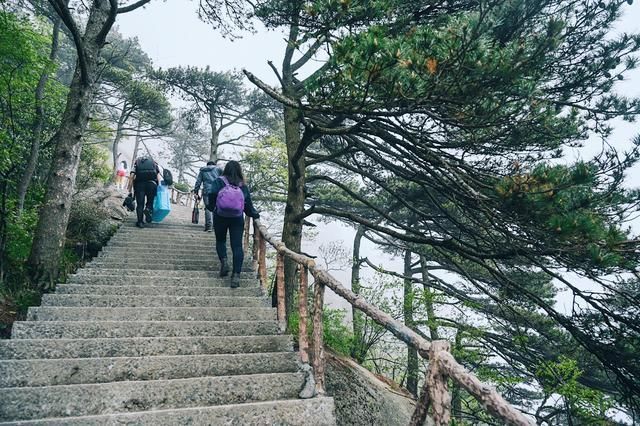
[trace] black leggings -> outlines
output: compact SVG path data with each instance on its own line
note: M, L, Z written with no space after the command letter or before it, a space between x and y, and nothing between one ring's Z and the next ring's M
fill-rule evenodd
M143 223L143 212L146 206L146 208L151 211L153 207L154 200L157 192L157 186L155 182L151 181L146 181L134 185L134 189L136 201L137 207L136 205L137 220L139 223ZM146 204L145 201L145 196L146 198Z
M214 213L214 228L216 239L216 248L217 254L220 260L227 257L226 246L227 229L229 231L230 241L233 257L233 273L241 273L244 256L242 244L242 240L244 229L244 221L243 216L230 218L219 216Z

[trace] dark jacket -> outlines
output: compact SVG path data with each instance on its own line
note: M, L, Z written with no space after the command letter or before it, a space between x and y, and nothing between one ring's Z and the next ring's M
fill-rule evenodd
M254 207L251 198L250 193L246 185L242 184L241 189L243 193L244 197L244 213L248 216L255 218L260 218L258 211ZM211 192L209 194L209 200L211 200L211 203L215 203L218 193L225 185L224 181L220 178L217 178L213 183ZM215 212L215 205L210 205L206 207Z
M204 194L210 194L213 186L214 181L222 174L220 169L214 165L210 165L204 167L200 169L194 188L194 192L198 192L202 184Z

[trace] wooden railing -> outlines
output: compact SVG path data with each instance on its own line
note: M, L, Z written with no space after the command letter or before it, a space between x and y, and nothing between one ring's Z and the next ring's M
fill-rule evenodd
M181 191L175 188L176 187L171 187L171 195L170 199L173 204L179 204L184 199L185 206L189 207L193 206L194 196L193 192L187 192Z
M283 242L273 238L259 220L253 220L253 246L252 255L254 268L258 271L258 277L263 288L267 290L266 253L266 241L277 251L276 272L277 314L281 329L284 330L286 323L285 308L284 257L291 259L299 265L300 286L299 291L299 349L302 362L307 363L311 360L315 384L316 394L325 394L324 378L323 311L325 286L331 288L335 293L407 344L415 348L422 357L429 361L423 388L411 420L411 426L424 425L430 406L432 420L436 426L444 426L449 424L451 416L451 397L447 387L449 379L464 389L471 395L492 415L510 425L527 426L534 424L502 398L494 388L484 384L473 374L460 365L451 354L449 342L441 340L430 342L406 326L345 287L326 271L318 267L312 258L288 249ZM314 277L313 314L311 336L311 344L309 343L307 297L308 284L307 280L309 272ZM245 241L248 245L249 219L244 225L247 232Z

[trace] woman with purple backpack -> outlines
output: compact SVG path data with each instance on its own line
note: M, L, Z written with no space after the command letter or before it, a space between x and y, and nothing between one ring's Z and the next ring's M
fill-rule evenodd
M229 273L229 267L227 259L226 243L227 231L229 232L231 246L233 257L233 266L231 280L231 288L239 287L244 254L242 245L244 228L244 213L253 218L260 218L259 214L254 207L248 189L244 183L244 178L240 164L236 161L228 161L221 176L216 179L212 186L209 198L210 202L215 201L215 205L208 205L207 209L214 211L214 228L216 239L216 250L221 263L220 277L226 277Z

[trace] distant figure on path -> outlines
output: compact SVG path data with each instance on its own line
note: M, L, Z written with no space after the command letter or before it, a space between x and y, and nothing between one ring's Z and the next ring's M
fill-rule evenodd
M230 272L227 260L226 241L227 231L229 231L231 248L233 255L233 269L231 279L231 288L239 287L244 254L242 245L243 241L244 221L243 212L253 218L260 218L259 214L254 207L248 189L244 183L244 178L240 164L236 161L230 161L226 165L221 176L214 181L209 198L213 203L207 204L207 208L214 211L214 225L216 240L216 250L221 263L220 277L224 277Z
M206 207L207 205L213 204L215 200L209 202L208 198L211 193L215 181L222 173L221 169L215 165L215 162L209 161L205 167L201 168L197 177L193 192L197 195L202 184L202 198ZM213 212L205 208L205 232L213 232Z
M151 223L152 219L153 203L157 190L157 186L162 180L158 165L149 157L142 157L137 159L130 175L128 189L130 195L133 188L135 194L137 219L136 226L140 228L144 228L143 221L143 214L147 223Z
M119 164L116 173L116 185L117 189L119 189L124 190L126 186L126 178L127 172L125 162L119 162Z

